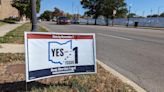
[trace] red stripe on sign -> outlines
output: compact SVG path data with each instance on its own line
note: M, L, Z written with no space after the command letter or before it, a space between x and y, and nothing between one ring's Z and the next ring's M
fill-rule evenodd
M29 39L93 39L93 35L66 35L52 34L28 34L27 37Z
M28 34L27 37L29 39L52 39L52 35L46 34L42 35L44 34Z

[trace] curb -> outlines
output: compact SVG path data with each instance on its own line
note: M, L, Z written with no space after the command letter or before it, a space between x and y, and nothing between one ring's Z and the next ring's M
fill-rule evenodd
M121 74L115 70L108 66L102 62L98 60L97 59L98 64L100 64L103 68L111 73L115 76L122 80L122 82L127 83L127 84L132 86L137 92L147 92L147 91L135 83L131 80Z
M49 32L50 30L46 27L42 25L38 25L41 27L45 29Z

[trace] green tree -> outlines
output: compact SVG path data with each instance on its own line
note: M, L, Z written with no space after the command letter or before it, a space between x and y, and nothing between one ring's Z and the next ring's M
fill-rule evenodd
M82 7L88 10L84 13L87 14L89 16L93 16L94 19L95 17L95 25L96 23L96 19L101 15L103 15L106 19L106 25L109 25L108 20L109 18L113 19L115 17L125 17L128 11L127 10L125 0L81 0L81 4L84 6ZM115 9L116 13L114 16L113 12Z
M72 19L73 17L74 16L68 13L66 13L66 17L69 19Z
M135 13L131 13L127 15L128 18L132 18L136 17L136 14Z
M164 12L160 14L160 17L164 17Z
M147 16L148 18L153 17L159 17L159 15L157 14L152 14L154 15L149 15Z
M45 11L44 12L44 13L40 15L40 19L46 19L44 20L50 21L52 18L52 12L47 10Z
M95 25L98 23L96 22L98 17L100 16L102 11L101 10L102 1L100 0L81 0L81 4L84 6L82 7L88 10L84 13L88 16L93 16L93 17L95 20Z
M115 8L116 6L115 10L116 8L116 13L115 17L118 18L125 18L128 12L127 7L126 9L126 4L124 0L118 0L117 2L116 0Z
M12 2L12 6L16 8L17 9L18 9L20 16L20 17L25 16L26 16L26 17L31 19L31 5L30 0L13 0ZM40 9L40 0L37 0L36 4L37 4L36 10L37 8L37 13L39 13Z
M127 14L127 10L125 1L123 0L102 0L103 2L102 8L103 12L102 10L103 14L103 15L106 19L106 23L107 27L109 24L108 19L111 18L111 20L114 16L113 11L116 10L117 11L116 15L117 17L121 16L125 16Z
M64 12L58 8L56 7L55 6L53 13L52 11L53 17L57 17L56 18L60 16L63 16L64 14Z

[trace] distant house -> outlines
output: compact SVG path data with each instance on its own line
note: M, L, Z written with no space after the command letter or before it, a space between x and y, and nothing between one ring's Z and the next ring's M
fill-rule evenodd
M19 13L17 9L13 7L12 8L11 2L12 4L12 0L0 0L0 20L2 20L6 18L13 17L19 17Z

